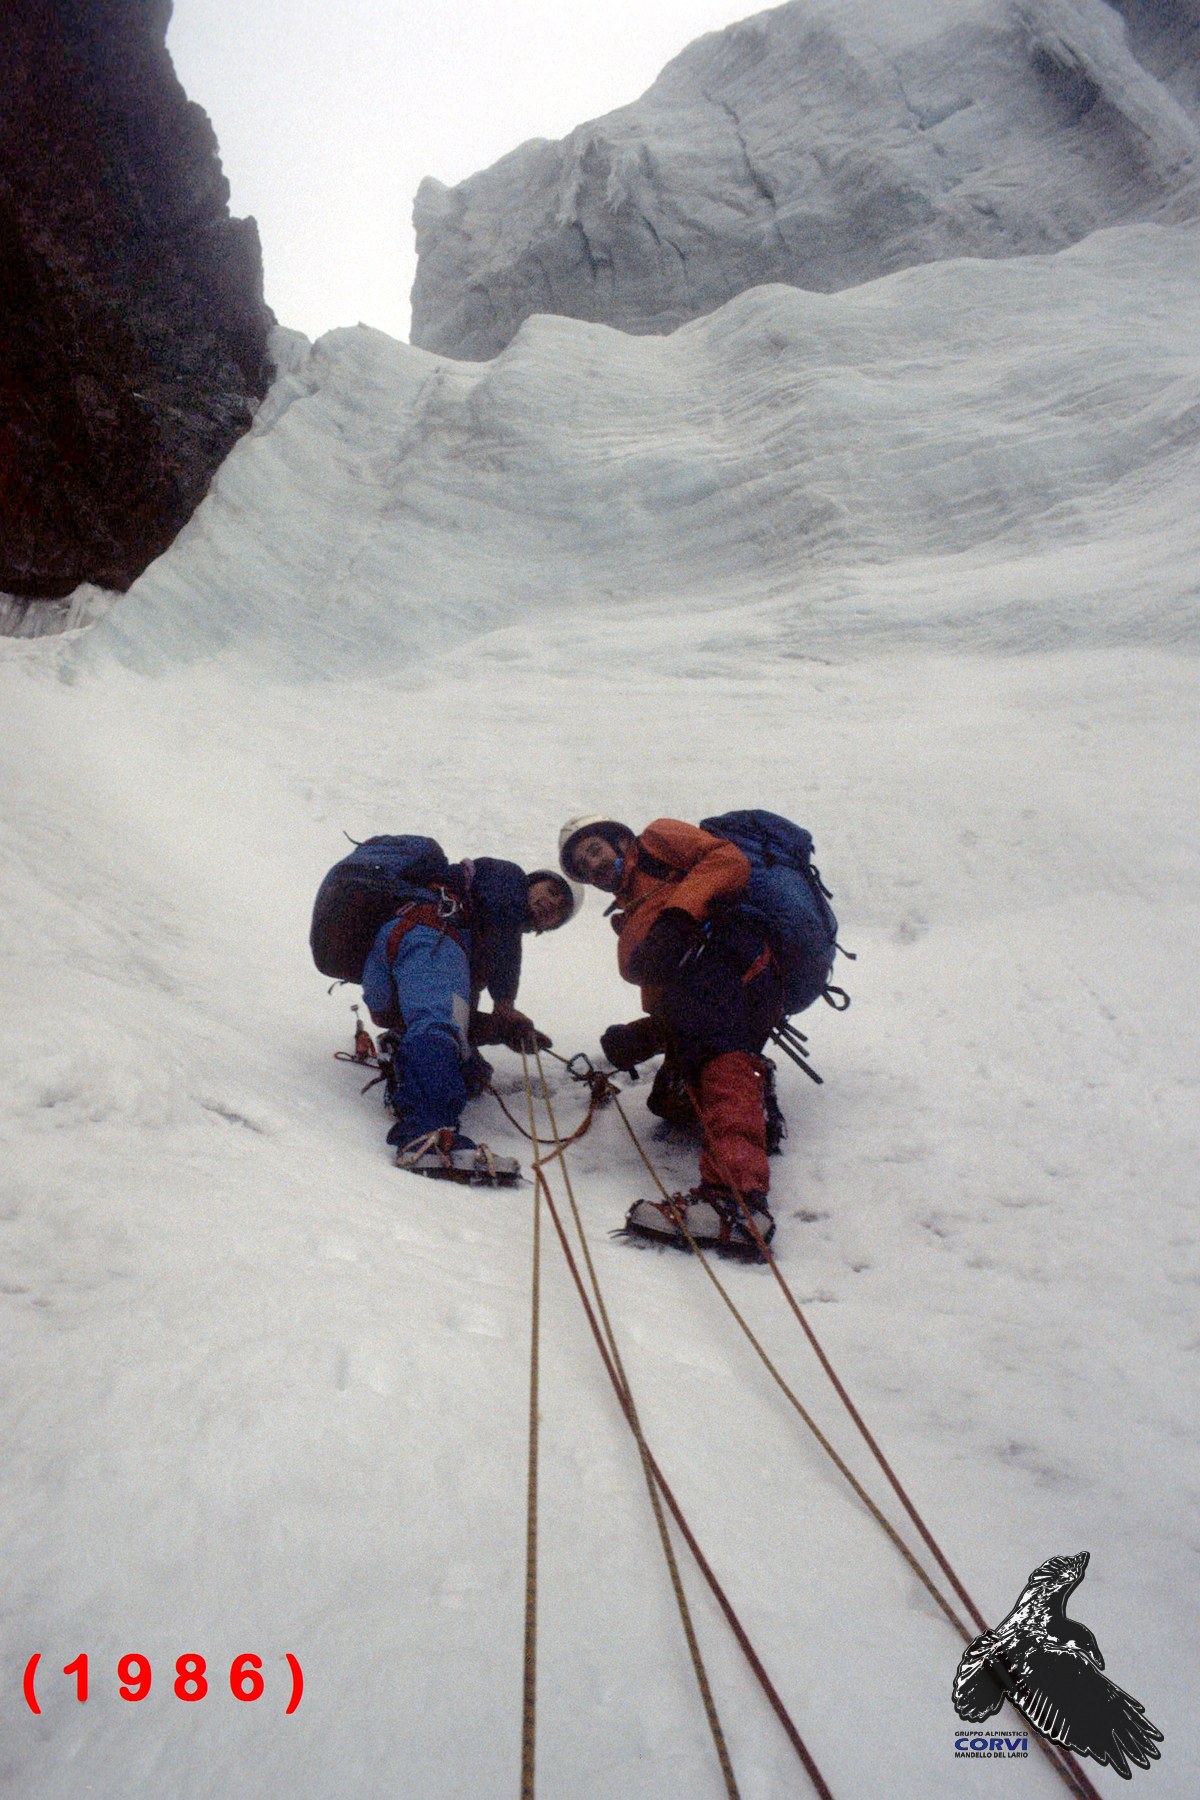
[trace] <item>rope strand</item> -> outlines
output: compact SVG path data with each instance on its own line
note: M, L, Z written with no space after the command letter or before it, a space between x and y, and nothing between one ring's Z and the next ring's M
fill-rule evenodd
M540 1258L541 1198L539 1184L535 1183L533 1201L530 1385L528 1443L525 1610L520 1800L534 1800L535 1788L536 1736L537 1581L540 1300ZM522 1055L531 1129L535 1124L533 1094L524 1051Z
M703 1553L656 1459L650 1454L650 1464L662 1495L705 1580L718 1603L766 1696L811 1778L821 1800L832 1800L832 1794L807 1748L719 1581ZM545 1193L547 1207L599 1352L619 1403L629 1421L628 1398L612 1360L586 1289L555 1202L547 1189Z
M705 1273L771 1376L821 1447L831 1459L875 1521L880 1525L939 1607L968 1642L973 1635L946 1600L927 1573L798 1398L764 1348L711 1265L710 1259L688 1229L685 1216L680 1215L679 1224L691 1248L697 1255ZM635 1143L638 1139L624 1109L618 1102L618 1112ZM653 1169L655 1181L666 1198L670 1197Z
M980 1633L988 1631L988 1624L932 1535L848 1393L793 1294L734 1177L711 1143L703 1110L692 1083L685 1084L709 1149L740 1209L763 1258L773 1274L827 1376L897 1497ZM1084 1800L1102 1800L1100 1795L1070 1751L1042 1735L1013 1698L1011 1674L1000 1665L1001 1684L1021 1716L1029 1723L1037 1743L1066 1784ZM927 1574L921 1571L921 1579L968 1643L973 1637L940 1596ZM919 1571L919 1565L889 1525L884 1524L890 1538L900 1546L910 1566ZM883 1519L873 1504L869 1502L873 1515Z
M591 1258L564 1157L540 1052L534 1047L544 1102L557 1148L556 1152L592 1287L613 1360L625 1394L628 1418L637 1444L644 1475L701 1698L725 1784L728 1800L741 1800L728 1748L708 1679L653 1472L650 1453ZM534 1163L536 1178L549 1200L549 1189L540 1163Z
M615 1097L618 1091L607 1077L600 1077L591 1087L591 1098L581 1123L570 1135L558 1142L537 1136L535 1131L527 1131L516 1118L500 1093L490 1081L485 1091L491 1094L508 1120L521 1135L540 1150L556 1143L556 1155L584 1135L590 1127L596 1111L611 1098ZM526 1053L522 1051L523 1060Z

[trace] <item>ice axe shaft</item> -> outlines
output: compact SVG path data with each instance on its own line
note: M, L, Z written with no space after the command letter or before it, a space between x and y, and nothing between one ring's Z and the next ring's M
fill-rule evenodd
M782 1029L777 1028L770 1033L771 1041L812 1080L819 1085L823 1085L823 1079L806 1059L802 1051L789 1036L785 1036Z

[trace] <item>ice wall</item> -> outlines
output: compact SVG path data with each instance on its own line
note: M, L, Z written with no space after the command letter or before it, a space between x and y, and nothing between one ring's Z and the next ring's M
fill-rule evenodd
M509 342L522 320L538 311L603 321L635 333L667 332L753 286L774 281L828 293L913 264L957 256L999 257L1058 249L1107 224L1196 215L1200 104L1195 74L1200 25L1192 0L1125 0L1120 11L1101 0L1004 0L880 9L857 0L797 0L692 43L638 102L579 127L560 143L535 139L452 189L432 179L421 184L414 208L419 264L413 295L413 342L458 358L487 359Z
M1200 294L1200 232L1140 225L1098 234L1058 256L928 264L834 296L762 287L667 337L633 337L604 326L545 317L528 321L502 355L485 365L444 360L361 327L273 346L285 370L189 527L91 635L142 667L234 650L280 671L392 670L520 619L539 632L571 632L582 608L660 606L694 624L716 609L770 607L771 629L809 653L887 638L1025 647L1062 641L1178 641L1196 634L1197 485L1200 478L1200 367L1193 328ZM613 646L626 659L645 652L642 639ZM1016 587L997 578L1001 563L1021 568Z

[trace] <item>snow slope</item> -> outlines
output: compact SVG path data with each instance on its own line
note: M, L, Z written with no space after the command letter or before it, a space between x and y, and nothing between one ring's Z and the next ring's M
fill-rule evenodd
M850 1014L807 1017L823 1088L781 1070L791 1133L775 1173L779 1260L846 1382L985 1612L1001 1616L1039 1560L1086 1547L1093 1563L1073 1607L1167 1739L1147 1790L1184 1796L1199 1780L1194 1724L1195 1016L1194 670L1200 263L1192 233L1144 227L1102 234L1060 257L926 266L835 297L762 289L663 340L539 318L492 365L456 365L357 330L303 346L180 541L99 624L76 635L1 645L0 934L5 999L0 1292L6 1339L3 1791L23 1796L507 1795L518 1786L531 1195L432 1189L389 1165L378 1098L330 1054L350 1042L349 996L328 996L306 957L307 908L346 831L432 829L452 852L546 861L565 814L601 806L633 821L763 803L810 825L852 949ZM836 1795L1061 1792L1038 1757L1013 1771L953 1760L955 1635L784 1403L690 1259L634 1251L608 1238L646 1177L611 1114L571 1154L576 1192L651 1443ZM663 1800L722 1792L627 1434L553 1245L545 1245L538 1747L545 1796ZM522 1000L568 1054L635 1009L595 900L567 933L529 944ZM790 1750L689 1572L741 1792L758 1799L808 1791ZM885 1495L766 1272L735 1268L729 1281L770 1351L882 1501ZM691 1178L695 1147L650 1128L640 1085L629 1112L672 1185ZM242 1706L228 1692L227 1667L243 1651L264 1657L265 1697ZM201 1651L214 1679L202 1705L173 1697L175 1658ZM117 1696L116 1659L149 1656L155 1687L140 1705ZM492 1102L471 1117L497 1148L521 1148ZM552 1065L559 1122L580 1117L579 1091ZM86 1705L60 1671L82 1650L93 1659ZM40 1718L20 1698L21 1671L39 1651ZM306 1697L289 1718L286 1651L304 1665ZM519 1066L497 1053L502 1090L520 1108Z

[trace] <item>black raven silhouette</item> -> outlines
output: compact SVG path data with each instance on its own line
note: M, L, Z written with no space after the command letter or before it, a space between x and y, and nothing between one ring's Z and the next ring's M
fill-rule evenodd
M1113 1769L1125 1779L1131 1779L1130 1761L1145 1769L1160 1754L1155 1745L1164 1736L1145 1716L1143 1705L1101 1673L1105 1663L1092 1630L1065 1615L1066 1600L1085 1576L1090 1554L1050 1558L1033 1572L1013 1609L997 1627L976 1638L962 1655L951 1694L960 1719L981 1722L998 1710L1007 1694L1036 1729L1057 1743Z

